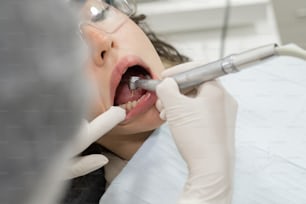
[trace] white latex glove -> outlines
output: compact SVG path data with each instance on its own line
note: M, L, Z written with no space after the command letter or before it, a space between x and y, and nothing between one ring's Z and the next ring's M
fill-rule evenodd
M165 79L157 88L156 92L160 100L156 104L162 118L166 119L169 125L175 141L182 156L185 160L189 169L189 176L178 204L226 204L231 203L232 191L233 186L232 182L234 157L234 129L237 109L237 105L234 99L215 81L205 83L198 88L198 93L192 98L185 96L180 93L177 85L173 79ZM173 74L193 67L197 62L178 66L177 70L173 69L168 71L162 75Z
M119 107L111 107L111 108L99 116L90 123L84 121L80 132L77 136L75 143L73 147L73 155L77 155L83 151L93 143L118 124L124 120L126 115L125 110ZM86 156L81 156L73 158L69 167L66 178L67 179L73 178L85 175L100 168L108 163L108 159L101 154L94 154Z

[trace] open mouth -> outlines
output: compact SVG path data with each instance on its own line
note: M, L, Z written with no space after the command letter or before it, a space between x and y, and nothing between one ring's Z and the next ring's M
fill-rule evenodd
M153 107L157 99L156 93L145 90L139 88L135 90L130 90L129 83L130 77L135 76L145 79L157 78L151 71L145 63L139 58L135 56L126 56L119 61L112 74L111 89L111 96L113 99L113 105L118 106L126 110L127 116L126 114L125 122L133 118L146 112Z
M136 76L142 79L150 79L152 78L149 72L141 66L139 65L135 65L133 66L128 68L124 74L122 76L119 84L117 88L115 93L114 104L116 106L120 106L120 107L125 109L125 110L129 111L136 107L140 100L146 95L147 91L143 89L139 88L135 90L130 90L129 85L129 81L132 76Z

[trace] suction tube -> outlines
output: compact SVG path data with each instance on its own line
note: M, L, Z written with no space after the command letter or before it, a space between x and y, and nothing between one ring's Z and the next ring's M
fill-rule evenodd
M260 47L240 53L241 54L234 54L213 62L208 64L202 65L181 73L172 76L175 80L179 86L180 90L183 90L197 86L207 81L229 74L238 72L249 67L254 64L259 63L264 60L271 57L276 56L290 56L300 58L306 60L306 51L293 44L288 45L279 47L275 44L272 44ZM160 80L154 80L140 79L137 77L131 77L129 85L131 89L142 88L151 91L155 91L156 87L160 82Z

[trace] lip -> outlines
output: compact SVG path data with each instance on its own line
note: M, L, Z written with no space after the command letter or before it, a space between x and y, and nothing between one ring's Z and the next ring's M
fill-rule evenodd
M115 68L112 73L111 78L111 86L110 84L111 89L110 94L111 94L111 98L114 104L114 101L116 90L119 84L123 74L125 73L128 68L133 66L138 65L142 67L150 74L153 79L157 79L158 78L151 70L147 64L145 64L143 60L136 56L126 56L122 58L121 58L117 64L116 64ZM150 92L148 91L133 109L127 113L126 118L124 122L125 123L140 114L145 112L156 103L157 97L155 93L154 92Z
M144 113L152 107L155 103L157 99L157 97L155 93L153 92L147 92L134 108L128 112L125 119L122 124L128 123L131 120L137 116L142 114L143 113Z

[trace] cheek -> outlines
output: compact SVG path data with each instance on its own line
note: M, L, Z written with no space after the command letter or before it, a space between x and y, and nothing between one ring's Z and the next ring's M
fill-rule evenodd
M93 119L99 115L104 112L112 106L112 100L110 96L110 78L108 73L104 72L100 69L90 69L89 73L90 79L94 87L92 87L94 96L91 105L91 110L90 108L89 118ZM92 65L91 68L93 68Z
M164 67L154 47L149 39L146 35L134 22L128 21L126 25L122 26L122 32L117 32L118 36L117 36L120 42L119 46L124 50L128 52L136 55L142 58L149 65L153 72L157 74L159 77L160 73L164 70Z
M107 76L102 74L99 79L99 83L100 97L101 105L103 108L103 112L110 108L113 104L113 102L110 95L110 77Z

